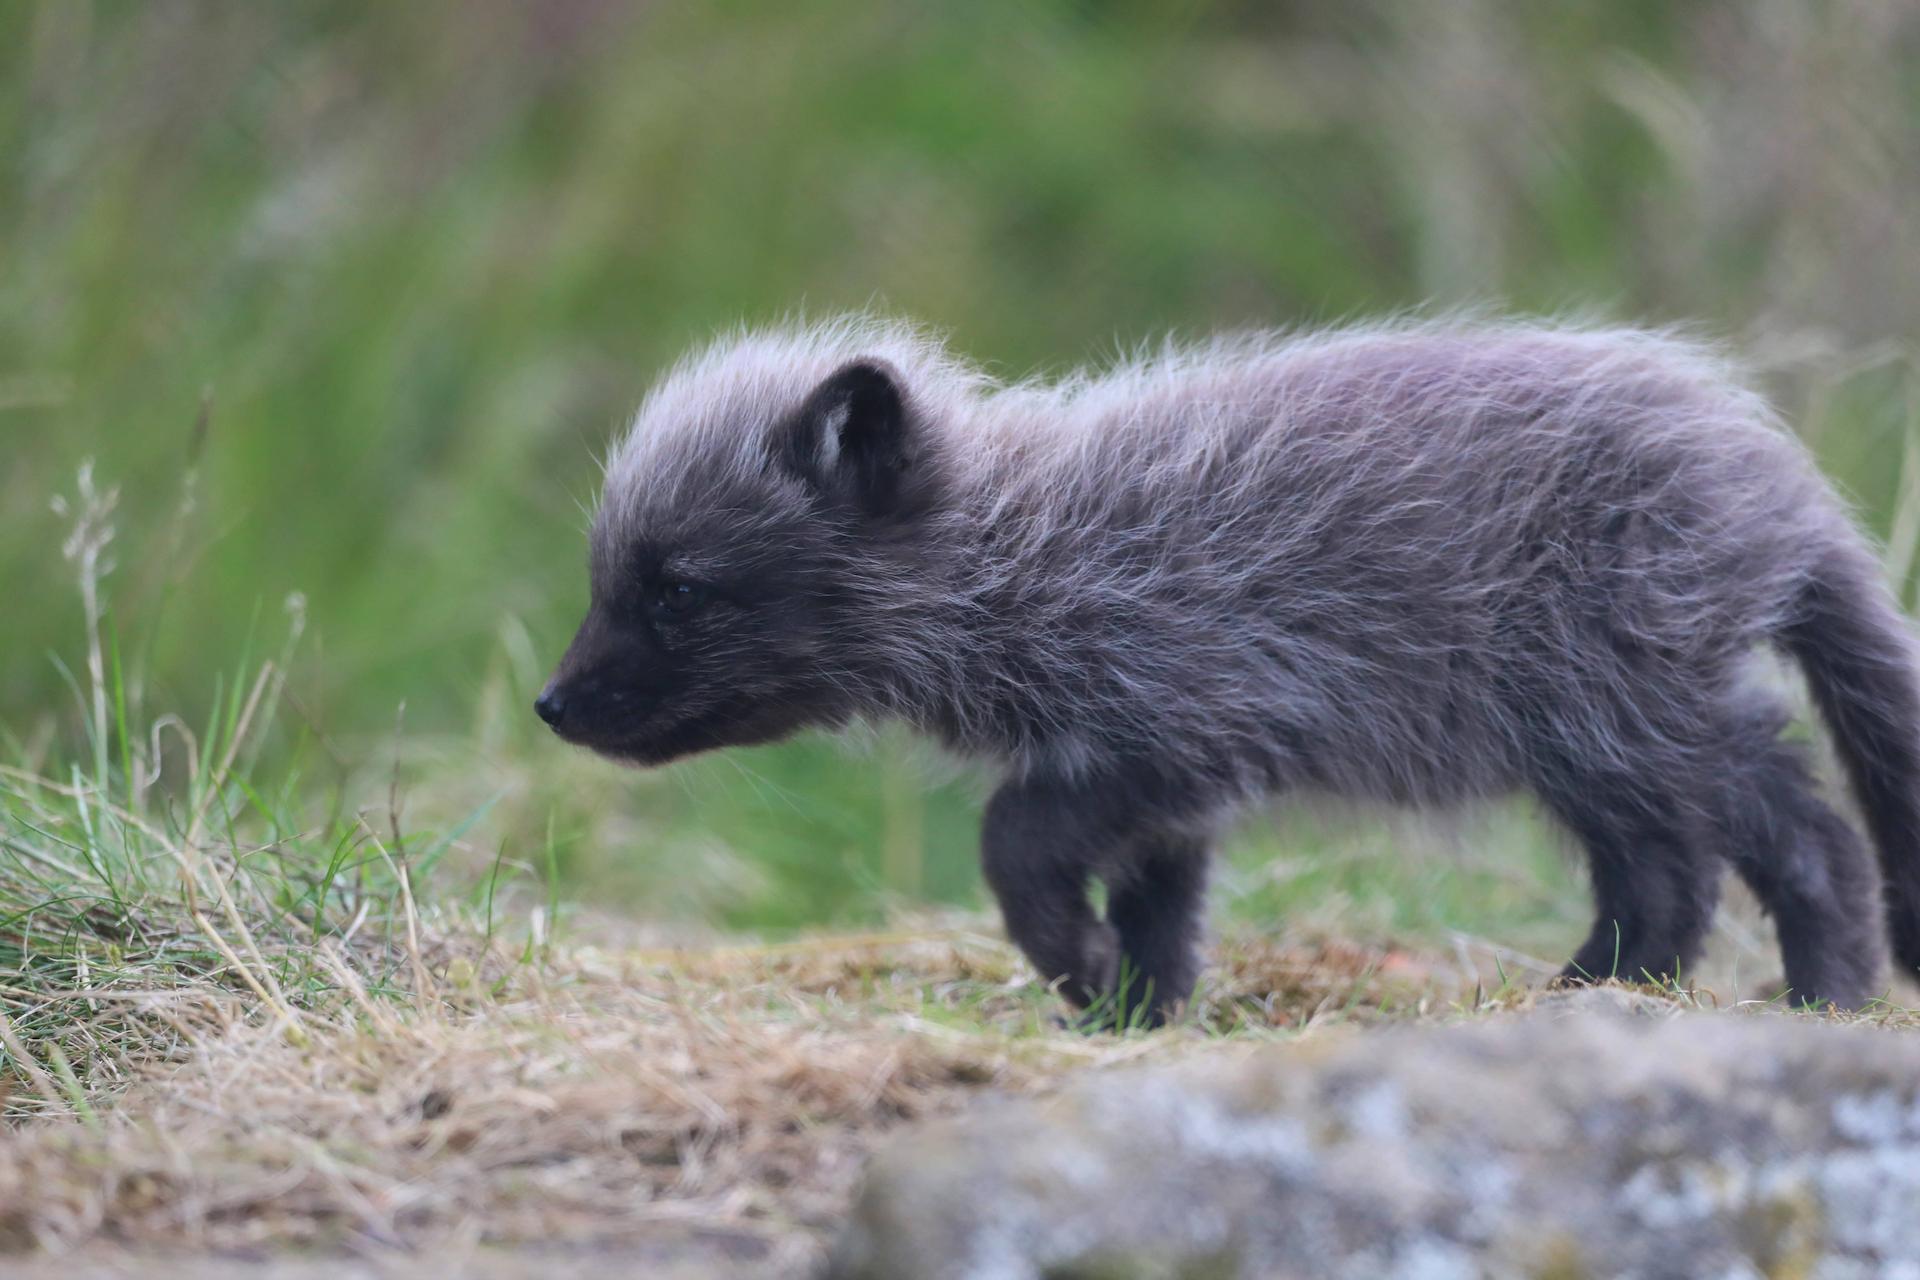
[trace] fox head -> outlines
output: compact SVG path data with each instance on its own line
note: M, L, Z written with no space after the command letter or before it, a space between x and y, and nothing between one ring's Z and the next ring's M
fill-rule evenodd
M535 707L559 737L613 758L650 766L719 747L770 741L809 725L839 725L865 709L875 677L876 633L894 610L892 596L913 590L915 532L942 502L938 449L906 375L919 349L896 336L890 359L886 332L842 329L830 341L794 334L725 343L676 369L654 390L610 461L590 536L590 606ZM861 338L877 339L880 350L863 350Z

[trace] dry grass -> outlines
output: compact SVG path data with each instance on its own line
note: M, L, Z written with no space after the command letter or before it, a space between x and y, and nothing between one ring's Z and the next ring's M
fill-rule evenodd
M1307 1026L1456 1009L1451 967L1410 955L1325 944L1232 944L1186 1026L1148 1035L1090 1036L1058 1026L1057 1005L998 939L953 928L888 936L674 952L580 948L513 971L496 992L479 956L439 942L413 1000L365 997L341 960L339 998L306 1011L299 1040L269 1017L181 1025L192 1046L182 1061L148 1073L102 1105L55 1116L60 1092L0 1147L0 1247L63 1252L104 1243L144 1251L443 1250L465 1245L567 1244L619 1250L690 1235L782 1273L806 1266L846 1203L870 1142L898 1123L953 1108L975 1094L1041 1090L1075 1071L1200 1052L1248 1035L1292 1034Z

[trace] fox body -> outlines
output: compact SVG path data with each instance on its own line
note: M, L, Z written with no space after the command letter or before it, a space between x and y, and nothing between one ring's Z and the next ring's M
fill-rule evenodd
M1516 324L1431 323L1218 340L1056 380L1001 385L910 325L858 318L729 337L683 362L658 384L610 459L591 537L592 606L537 707L563 738L642 765L857 718L904 720L1004 770L983 820L983 868L1013 939L1076 1005L1113 993L1124 971L1161 1016L1193 988L1210 845L1234 812L1261 796L1309 791L1425 808L1527 790L1585 847L1597 902L1596 923L1567 976L1674 975L1700 952L1729 865L1752 886L1775 920L1794 997L1854 1005L1878 992L1888 933L1905 972L1920 966L1920 692L1909 635L1870 549L1797 443L1709 350L1665 334ZM1790 713L1753 659L1770 648L1801 664L1853 781L1880 863L1824 799L1798 751L1778 736ZM1109 887L1104 919L1088 901L1093 877Z

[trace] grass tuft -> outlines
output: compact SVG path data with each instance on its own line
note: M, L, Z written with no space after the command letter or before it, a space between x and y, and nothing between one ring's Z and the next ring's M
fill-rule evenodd
M0 1081L13 1081L0 1100L0 1116L92 1115L99 1093L123 1087L145 1064L180 1060L206 1036L251 1023L298 1046L309 1042L308 1017L354 993L427 998L467 914L442 908L423 913L414 885L466 826L413 842L416 853L404 856L385 846L366 812L309 815L300 805L301 750L279 751L280 775L264 773L262 744L276 732L286 667L304 622L298 600L290 601L282 651L217 690L199 732L176 714L150 715L128 674L103 601L117 493L97 486L90 466L81 468L75 494L55 505L73 524L64 548L84 605L84 662L71 683L81 741L63 757L57 743L30 754L16 743L0 767Z

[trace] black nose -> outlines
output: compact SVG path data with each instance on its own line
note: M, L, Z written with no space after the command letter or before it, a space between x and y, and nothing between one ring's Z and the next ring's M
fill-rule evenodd
M544 722L551 727L558 728L564 718L566 702L556 687L550 686L537 697L534 706L535 711Z

